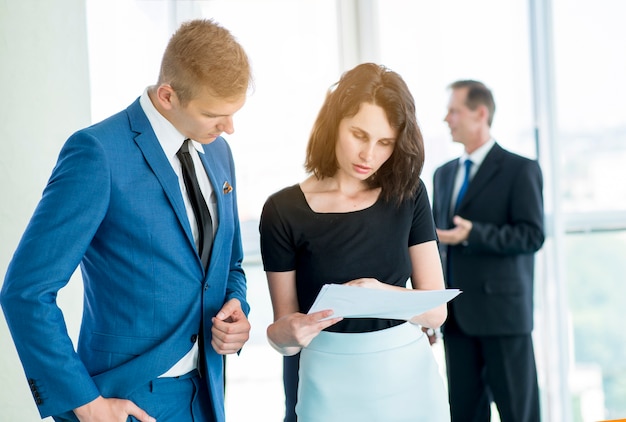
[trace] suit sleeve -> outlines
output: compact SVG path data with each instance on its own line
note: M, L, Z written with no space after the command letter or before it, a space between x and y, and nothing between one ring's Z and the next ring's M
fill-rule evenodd
M99 392L75 350L68 333L63 315L56 302L57 292L66 285L80 262L106 212L110 186L106 160L97 140L87 136L78 134L70 138L61 151L59 159L41 199L24 233L7 271L0 298L5 316L36 403L42 417L63 413L95 399Z
M544 241L543 217L543 182L541 170L538 163L532 160L524 160L512 180L509 192L502 192L508 199L508 215L504 224L497 224L490 222L483 222L478 218L472 221L473 226L468 238L465 253L489 253L503 255L512 255L533 253L540 249Z

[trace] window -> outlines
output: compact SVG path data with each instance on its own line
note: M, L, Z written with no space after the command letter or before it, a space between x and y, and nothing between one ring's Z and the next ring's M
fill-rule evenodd
M559 170L562 189L561 198L567 234L565 241L565 273L571 317L573 372L571 376L574 416L586 421L626 417L626 366L622 355L626 345L624 330L616 324L623 319L623 282L626 233L626 189L623 182L626 178L626 115L619 104L626 95L626 55L617 52L626 51L626 29L620 19L626 12L626 4L616 1L554 0L553 14L557 139L561 157Z

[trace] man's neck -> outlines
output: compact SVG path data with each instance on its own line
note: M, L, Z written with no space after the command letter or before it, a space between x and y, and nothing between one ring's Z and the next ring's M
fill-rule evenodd
M482 132L476 136L472 141L464 143L465 151L468 155L472 153L482 146L486 144L491 138L490 132L486 131L487 132Z

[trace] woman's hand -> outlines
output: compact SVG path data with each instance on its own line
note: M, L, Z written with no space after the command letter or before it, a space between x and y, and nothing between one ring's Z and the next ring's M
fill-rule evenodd
M393 287L389 285L378 280L374 278L360 278L344 283L344 285L376 289L389 289Z
M333 325L342 320L344 318L327 318L332 316L332 310L325 310L309 314L303 314L299 312L289 314L280 318L268 327L267 332L268 340L273 347L282 354L287 356L296 354L304 347L308 346L311 341L324 329Z
M307 346L322 330L342 320L342 318L330 318L333 314L333 310L325 310L309 314L299 313L295 275L295 271L285 272L266 272L274 314L274 322L267 327L267 336L269 344L280 353L289 356L297 354L302 348Z

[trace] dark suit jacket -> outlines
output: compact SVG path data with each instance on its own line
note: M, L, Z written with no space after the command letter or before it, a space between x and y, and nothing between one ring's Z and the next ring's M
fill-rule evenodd
M246 280L241 266L243 257L237 208L234 165L228 143L221 137L205 147L201 158L216 193L219 224L215 237L209 268L205 273L196 250L177 177L161 147L138 100L125 110L102 122L77 132L64 145L53 173L8 269L0 298L18 352L42 417L61 414L92 400L97 396L126 398L138 387L161 375L190 350L203 313L205 342L209 346L211 339L211 319L229 298L238 298L246 315L249 309L246 299ZM62 314L56 303L56 292L65 286L79 263L84 283L84 311L77 352L67 334ZM224 421L222 357L210 347L206 347L207 379L217 422ZM226 182L235 189L223 189Z
M472 180L456 214L471 221L473 226L467 241L462 244L451 246L440 244L440 251L449 287L459 288L464 292L450 303L459 326L467 335L506 335L531 333L533 326L533 285L534 253L542 246L544 239L543 219L542 174L537 162L506 151L496 143L488 154ZM453 227L450 209L452 192L459 161L455 159L438 168L434 173L433 212L436 225L440 230Z

